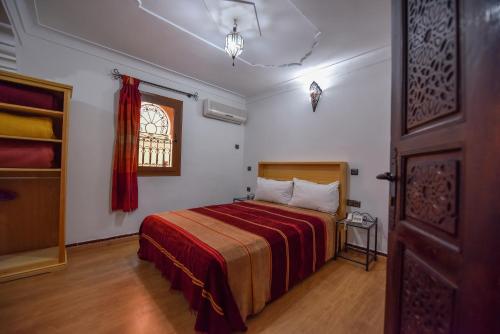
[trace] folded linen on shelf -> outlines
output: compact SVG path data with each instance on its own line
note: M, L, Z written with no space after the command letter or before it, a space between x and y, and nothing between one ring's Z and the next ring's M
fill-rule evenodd
M40 138L45 139L53 139L55 138L52 119L48 117L42 117L22 116L4 112L0 112L0 135Z
M12 140L1 139L0 142L0 168L50 168L54 166L54 145L50 143Z

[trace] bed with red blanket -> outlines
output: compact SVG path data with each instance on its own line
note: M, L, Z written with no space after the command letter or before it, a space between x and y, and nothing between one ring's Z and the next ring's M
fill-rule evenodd
M317 211L258 201L246 201L156 214L146 217L140 228L140 248L138 254L141 259L153 262L156 266L171 283L173 288L181 290L197 314L195 330L210 333L227 333L246 330L245 321L248 316L260 312L267 303L281 296L296 284L316 271L333 256L335 240L334 236L335 216Z

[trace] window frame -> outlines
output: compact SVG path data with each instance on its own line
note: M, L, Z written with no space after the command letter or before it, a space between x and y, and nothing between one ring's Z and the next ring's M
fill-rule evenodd
M182 131L183 107L183 101L151 93L141 92L141 103L144 102L156 104L162 106L167 106L174 109L174 118L173 123L170 119L170 124L173 128L174 137L172 143L172 167L156 167L138 166L138 176L181 176L181 153ZM137 150L139 150L139 143L137 146ZM139 142L140 135L139 134L138 140ZM139 159L137 159L137 163L139 163Z

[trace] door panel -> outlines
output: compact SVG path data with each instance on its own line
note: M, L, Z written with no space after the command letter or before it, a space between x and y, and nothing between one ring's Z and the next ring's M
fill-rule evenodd
M405 188L403 217L409 222L418 225L422 224L427 227L455 235L457 229L458 215L459 181L459 160L455 157L457 153L451 152L452 153L431 154L427 154L419 156L411 156L406 158L405 167L405 177L400 181L404 183Z
M410 133L424 126L437 123L440 119L454 114L459 111L457 99L458 79L457 64L458 60L457 47L457 5L455 0L408 0L407 5L406 13L406 47L407 51L406 62L406 79L407 83L405 119L405 133Z
M401 191L401 197L398 221L410 225L414 228L433 235L437 242L448 244L451 249L458 249L460 244L460 221L461 217L460 204L464 196L462 183L463 176L463 148L451 145L445 148L426 148L416 151L401 151L400 158L401 169L398 180Z
M500 171L500 24L500 3L490 0L393 0L392 49L392 77L391 174L395 177L390 189L388 262L385 333L491 333L500 331L500 253L497 248L500 237Z
M402 300L401 321L401 333L414 333L418 330L420 334L448 333L451 331L453 316L453 310L455 302L455 287L431 267L407 249L404 254L403 280L401 296Z

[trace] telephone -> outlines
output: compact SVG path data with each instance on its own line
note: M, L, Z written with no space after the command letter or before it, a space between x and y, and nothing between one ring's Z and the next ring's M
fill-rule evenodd
M363 215L358 213L348 213L347 220L351 221L355 223L363 223L364 219Z

